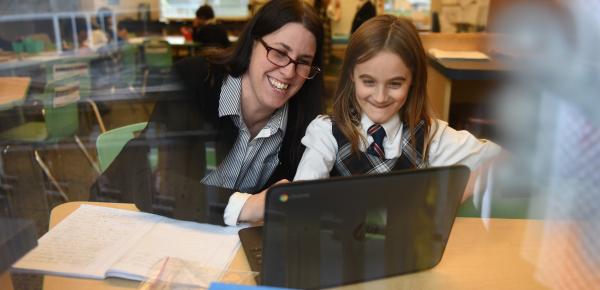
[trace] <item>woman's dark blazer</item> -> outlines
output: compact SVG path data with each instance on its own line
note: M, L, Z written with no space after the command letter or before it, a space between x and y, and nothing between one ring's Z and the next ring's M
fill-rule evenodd
M233 145L238 135L238 129L229 116L218 118L218 107L222 81L226 78L226 73L220 73L202 57L192 57L179 62L174 66L175 76L181 89L164 93L159 96L147 127L135 138L129 142L106 170L96 181L91 188L90 199L96 201L121 202L133 202L143 210L181 218L212 222L222 224L222 214L230 195L235 189L224 189L206 186L199 183L205 174L205 145L207 140L214 141L218 164L222 161ZM304 134L306 126L297 129L294 121L298 110L289 105L287 128L279 154L280 161L264 188L283 178L292 180L304 149L300 141ZM151 165L152 156L159 159L156 165Z

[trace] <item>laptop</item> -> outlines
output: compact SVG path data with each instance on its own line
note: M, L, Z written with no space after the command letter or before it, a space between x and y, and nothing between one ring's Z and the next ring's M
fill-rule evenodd
M252 270L258 272L257 283L270 286L309 289L329 287L371 280L428 269L438 264L443 254L470 172L466 166L454 166L393 172L387 174L344 177L284 184L273 187L267 192L263 226L243 229L239 231L240 240Z

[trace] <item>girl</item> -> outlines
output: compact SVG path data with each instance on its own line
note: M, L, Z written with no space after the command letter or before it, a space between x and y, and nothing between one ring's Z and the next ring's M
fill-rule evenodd
M239 221L261 221L264 204L264 190L279 180L287 180L293 177L304 149L299 143L308 124L320 113L323 81L319 66L321 66L322 26L318 17L312 8L297 0L282 0L267 2L247 24L234 49L211 54L208 58L200 57L188 58L176 64L174 69L185 90L181 96L171 91L158 100L147 127L140 136L129 142L92 188L92 200L149 203L156 212L170 214L184 219L186 210L177 209L191 203L202 208L186 212L200 212L197 220L234 225ZM205 145L207 137L202 132L216 132L215 143L217 168L206 175ZM153 150L158 152L158 170L154 171L149 164ZM236 192L224 195L210 192L212 187L225 188ZM199 187L201 183L210 187ZM218 215L218 220L210 218Z
M365 22L352 36L347 48L339 84L336 93L332 116L320 116L311 122L302 141L306 148L295 176L295 180L317 179L335 176L384 173L392 170L461 164L467 165L473 171L500 152L500 147L491 142L479 140L466 131L457 131L449 127L446 122L432 118L429 112L426 91L427 71L425 54L418 33L410 21L388 15L382 15Z

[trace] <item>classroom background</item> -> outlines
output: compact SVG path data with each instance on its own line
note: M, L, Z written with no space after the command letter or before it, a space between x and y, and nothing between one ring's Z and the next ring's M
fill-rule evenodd
M490 139L503 147L511 158L510 165L494 173L494 190L483 197L465 202L459 214L478 218L561 219L580 222L569 239L558 238L560 231L546 230L538 256L529 260L538 267L529 274L547 289L591 289L600 285L600 170L599 63L596 49L600 44L600 2L579 0L330 0L305 2L319 6L326 31L324 76L326 93L323 97L327 110L331 110L336 84L356 13L367 2L375 7L376 14L391 14L410 18L418 29L428 57L428 93L435 115L459 130L468 130L479 138ZM124 144L145 126L156 102L175 85L171 72L173 63L187 57L201 55L212 46L194 41L192 33L196 8L204 4L212 5L217 23L225 30L232 47L248 19L268 0L199 0L191 1L144 0L4 0L0 4L0 220L28 220L38 238L48 231L50 213L54 207L68 202L89 200L89 187L114 158ZM14 289L42 289L41 275L12 274L0 271L1 281L10 280ZM549 267L555 263L569 264L570 271L559 266ZM476 52L484 53L486 59L480 59Z

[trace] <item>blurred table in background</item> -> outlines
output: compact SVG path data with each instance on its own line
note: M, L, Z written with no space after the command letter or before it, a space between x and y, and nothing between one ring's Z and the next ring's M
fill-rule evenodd
M12 108L13 106L21 104L25 100L31 81L31 77L0 77L0 110Z
M428 75L427 92L436 117L448 122L457 129L474 129L469 127L470 120L484 120L489 123L493 123L491 113L496 94L508 79L513 68L511 58L501 57L496 53L495 44L506 39L506 35L482 33L422 33L420 34L425 51L434 48L451 51L477 51L485 53L491 58L487 61L461 60L440 60L428 55Z

